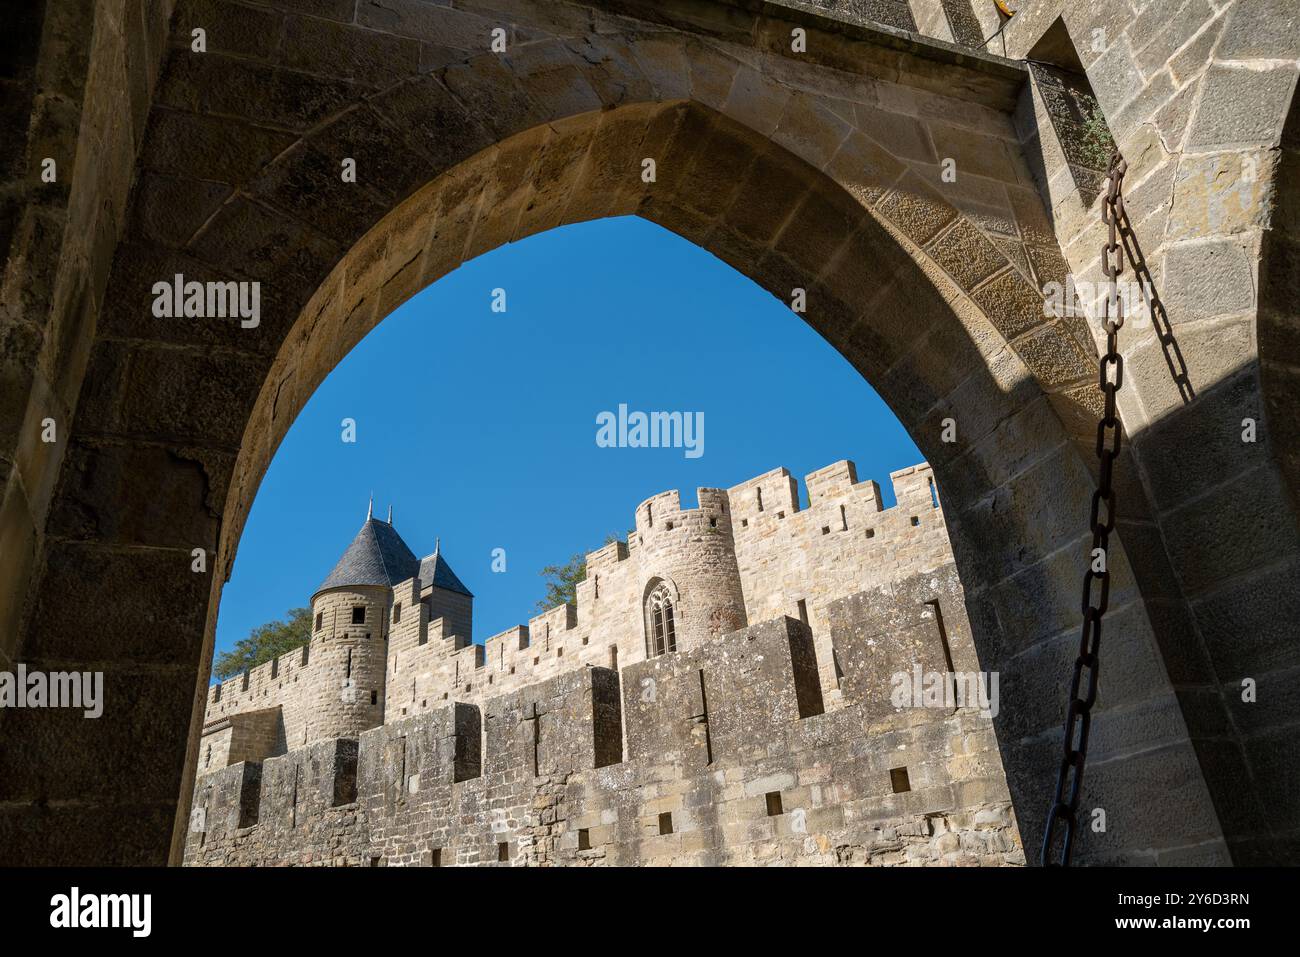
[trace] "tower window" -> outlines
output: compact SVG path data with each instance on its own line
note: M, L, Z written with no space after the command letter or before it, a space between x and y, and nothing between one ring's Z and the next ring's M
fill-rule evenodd
M646 603L647 657L654 657L676 651L675 632L675 615L671 591L666 583L660 582L650 593Z
M399 602L394 605L392 616L392 622L395 624L401 621L402 604Z
M780 816L783 812L783 806L780 792L767 792L765 796L767 816Z
M658 817L659 833L662 835L673 834L673 824L671 812L661 812Z
M371 694L371 705L377 705L377 691L372 689Z
M893 793L903 793L911 790L908 772L906 767L899 767L890 770L890 776Z
M499 842L497 846L498 847L497 862L508 862L510 858L509 842Z
M591 849L589 829L583 828L578 830L578 851Z
M323 626L323 612L317 612L315 619L315 630L320 630Z
M364 624L365 620L365 606L352 606L351 623L354 624Z

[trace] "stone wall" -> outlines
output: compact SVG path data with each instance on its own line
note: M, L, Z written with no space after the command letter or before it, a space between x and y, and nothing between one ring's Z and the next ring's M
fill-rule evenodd
M275 864L335 864L358 863L357 850L363 840L364 828L357 804L357 740L339 739L319 742L258 764L243 763L201 777L188 827L186 846L187 861L210 863L229 857Z
M725 635L705 645L614 670L594 667L579 669L477 705L456 702L361 734L355 771L346 763L353 741L323 742L264 763L255 815L245 804L259 776L245 764L200 777L196 793L198 815L189 835L186 859L189 864L522 865L809 864L1019 864L1023 856L989 716L976 708L912 708L886 713L867 682L858 682L835 713L822 710L810 629L788 616ZM964 655L969 633L954 569L948 566L834 605L831 615L834 643L851 670L902 665L913 646L900 638L896 655L863 659L864 634L893 648L890 612L900 602L939 608ZM925 644L931 660L943 660L934 633ZM343 801L355 785L356 802Z
M682 509L678 491L664 492L639 504L627 542L614 542L588 554L587 577L577 585L577 603L550 609L522 625L475 645L454 623L468 621L468 609L430 620L432 604L429 585L415 577L392 588L333 589L314 598L313 639L307 652L293 652L210 690L204 724L250 709L281 706L287 747L361 731L457 701L480 702L586 666L618 668L647 658L645 600L656 582L666 581L674 594L677 650L694 650L748 623L790 615L811 626L815 644L814 672L827 707L839 706L839 688L828 620L831 602L864 589L953 561L931 468L923 463L891 474L897 505L885 510L875 481L857 482L855 466L846 459L806 476L809 504L801 508L796 479L780 468L726 490L699 489L699 508ZM364 608L364 622L352 624L353 608ZM398 604L404 610L396 623L390 620ZM352 701L346 701L350 667Z
M259 761L287 750L280 706L258 710L247 711L217 719L204 726L200 767L205 772L247 761Z
M828 621L829 603L867 588L950 562L952 553L931 469L923 464L891 474L897 505L884 510L878 486L871 479L858 483L854 463L843 460L806 476L809 506L800 510L793 478L782 468L728 490L734 513L735 542L749 622L758 622L782 615L806 619L813 629L823 690L832 706L838 697Z
M426 643L428 665L401 665L399 673L431 668L429 684L420 679L420 701L448 700L442 693L457 688L451 697L498 693L584 665L609 668L647 658L644 604L649 585L661 578L677 591L678 649L699 647L733 626L788 615L800 618L802 601L814 633L823 692L832 708L838 700L825 608L830 601L882 582L951 561L951 551L928 465L921 465L892 474L898 505L883 510L875 482L857 484L854 463L843 461L808 475L809 507L801 508L795 479L783 468L725 490L700 489L698 509L682 509L678 491L665 492L640 504L628 541L612 543L587 555L587 577L577 585L577 604L548 610L521 627L487 638L481 651ZM761 512L758 506L759 489L765 489Z
M428 606L427 617L430 620L444 619L444 627L448 633L469 639L472 635L472 608L473 600L470 595L430 586L426 582L422 585L420 602Z
M313 603L313 628L318 614L322 623L309 644L207 688L202 749L206 749L214 724L237 715L275 708L280 715L277 754L319 739L357 733L383 723L387 650L385 639L390 595L388 588L359 588L322 593ZM352 608L364 608L365 621L352 624Z
M0 281L0 551L5 557L5 574L0 577L0 668L16 662L21 618L32 611L29 581L46 535L46 520L63 457L83 454L68 439L116 244L128 224L127 200L166 41L174 0L105 0L91 4L70 0L39 0L6 9L5 67L0 85L5 134L0 152L0 249L6 256ZM56 441L42 440L52 419Z
M385 670L387 663L387 640L392 594L388 588L355 586L326 592L314 597L313 611L322 614L325 627L311 642L312 666L301 690L306 705L303 743L358 733L383 723L385 696ZM359 609L363 621L353 623L354 611ZM325 629L332 618L332 630Z
M1077 58L1076 82L1086 83L1127 166L1124 201L1137 243L1164 307L1153 324L1141 302L1134 303L1119 340L1125 371L1118 404L1128 439L1117 473L1128 477L1119 493L1118 530L1140 581L1164 665L1233 859L1241 863L1292 860L1300 847L1300 809L1276 775L1300 756L1291 696L1300 662L1293 629L1300 578L1300 540L1287 449L1293 448L1292 375L1270 380L1263 367L1294 369L1294 315L1300 275L1267 255L1270 241L1286 232L1297 184L1278 174L1300 61L1300 16L1292 0L1098 0L1085 4L1041 0L1023 5L1005 32L1011 57ZM1058 142L1053 86L1034 70L1015 119L1066 261L1059 270L1083 284L1102 281L1101 250L1106 237L1095 190L1078 190L1068 141ZM1142 748L1154 760L1185 766L1188 751L1157 735ZM1099 792L1118 793L1121 781L1107 782L1088 772ZM1275 318L1279 296L1292 304L1286 321ZM1098 347L1105 341L1099 321L1087 325ZM1243 701L1242 685L1249 678L1258 692ZM1124 279L1133 280L1132 255L1126 254ZM1253 441L1244 441L1247 419L1257 426ZM1078 443L1095 462L1090 440Z
M804 10L852 23L884 27L911 32L918 30L914 12L918 0L776 0L775 6L781 6L796 10Z

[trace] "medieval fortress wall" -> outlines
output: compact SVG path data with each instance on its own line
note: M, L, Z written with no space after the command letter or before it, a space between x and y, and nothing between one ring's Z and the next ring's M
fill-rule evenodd
M386 587L348 582L337 569L312 602L314 635L310 645L211 689L186 862L399 864L550 863L1020 863L1023 859L989 714L975 706L897 707L890 699L890 676L922 665L926 672L978 671L931 469L924 464L892 474L898 505L884 510L877 483L857 480L852 462L840 462L806 476L809 503L801 509L795 479L780 468L726 490L700 489L697 507L684 509L675 490L639 504L629 536L591 553L575 600L476 645L468 633L472 598L436 552L419 564L423 572ZM666 590L672 604L673 647L657 654L649 598ZM380 549L405 549L393 530L371 519ZM339 565L356 574L355 543Z

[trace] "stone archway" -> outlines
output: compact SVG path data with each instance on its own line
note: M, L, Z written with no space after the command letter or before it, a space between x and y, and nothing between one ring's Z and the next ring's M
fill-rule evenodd
M1058 724L1061 705L1052 685L1075 641L1069 608L1043 604L1077 588L1074 561L1052 568L1050 555L1083 538L1072 513L1090 495L1090 480L1042 382L1071 385L1092 375L1082 348L1067 335L1064 358L1049 344L1047 364L1030 346L1036 327L1048 341L1054 333L1038 299L1013 295L1025 282L965 218L918 182L867 134L834 151L856 176L841 184L792 150L693 100L628 104L557 119L524 130L470 157L417 191L355 242L304 306L261 385L230 481L210 616L262 474L302 403L343 356L393 308L463 260L540 229L599 216L638 213L714 252L785 300L797 286L809 290L808 321L865 374L900 417L938 472L959 556L999 551L998 563L963 561L969 600L987 603L983 651L1019 706L1006 723L1006 739L1022 743ZM1112 614L1141 638L1122 651L1128 683L1109 699L1121 708L1162 676L1140 598L1124 560L1117 562ZM1011 785L1028 834L1041 818L1034 805L1051 758L1015 756L1021 777ZM983 309L936 259L965 276L977 295L989 279L968 261L984 253L984 267L1014 292ZM949 450L937 439L945 418L955 418L965 439ZM657 153L655 182L642 179L642 161L651 143ZM1185 785L1194 763L1177 767L1167 785ZM1028 595L1033 613L1003 620ZM1039 379L1009 339L1039 363ZM881 213L861 201L868 194L879 199ZM1190 820L1203 827L1212 810ZM1035 616L1046 607L1060 620Z
M23 651L26 660L104 663L108 697L135 703L129 721L89 731L48 717L10 717L5 729L3 837L25 859L158 860L191 792L197 735L218 600L259 480L294 416L323 377L388 311L464 260L536 231L603 215L641 214L713 252L783 299L805 288L809 322L876 386L937 470L983 668L1000 671L1005 702L996 727L1026 846L1034 847L1056 761L1064 679L1075 649L1086 508L1093 485L1084 457L1094 437L1095 355L1084 323L1046 317L1037 288L1068 270L1010 121L1024 77L1016 65L796 13L756 15L719 3L717 24L681 19L674 4L642 19L594 7L526 5L509 19L507 53L482 52L498 13L429 8L414 20L349 0L304 16L290 3L181 9L143 138L139 169L48 521ZM1100 861L1190 855L1226 860L1217 778L1187 721L1167 654L1180 598L1162 589L1167 550L1130 461L1129 517L1114 557L1105 688L1092 747L1088 800L1134 811L1130 826L1089 841L1085 859ZM263 319L253 334L235 324L159 324L146 309L152 284L179 272L189 279L262 281ZM796 22L812 32L814 55L798 59L779 41ZM194 57L183 41L197 25L208 30L208 53ZM190 571L194 547L215 555L210 579ZM107 838L104 820L136 828L126 846ZM346 186L337 173L341 157L356 159L360 182ZM958 443L938 440L946 418L958 422ZM188 755L176 743L187 720L193 723ZM940 176L949 157L961 172L953 185ZM653 183L641 178L644 158L656 161Z

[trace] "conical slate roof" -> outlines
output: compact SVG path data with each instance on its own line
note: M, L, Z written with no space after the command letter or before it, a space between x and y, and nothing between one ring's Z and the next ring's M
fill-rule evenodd
M420 567L420 562L391 525L369 516L332 571L318 589L317 593L331 588L360 585L381 585L389 587L414 576Z
M419 567L419 575L422 585L432 584L437 587L473 597L472 593L468 590L458 578L441 555L439 550L421 560Z

